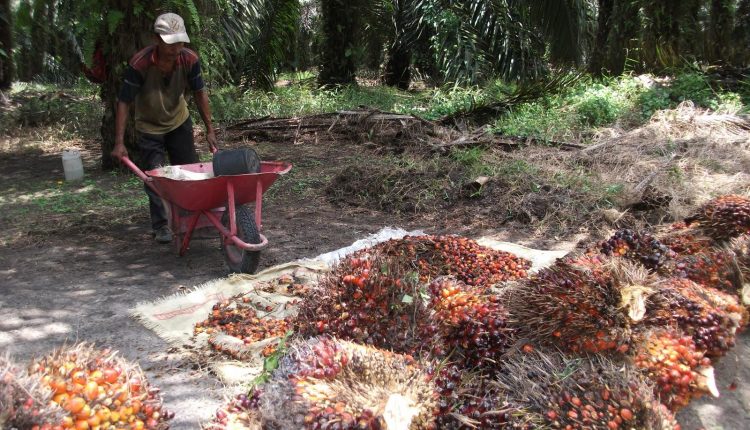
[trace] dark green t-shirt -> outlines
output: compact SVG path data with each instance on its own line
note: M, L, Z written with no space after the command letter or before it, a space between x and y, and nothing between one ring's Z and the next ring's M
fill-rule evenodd
M205 86L202 78L199 58L195 52L184 47L177 57L176 64L170 76L164 76L157 66L157 53L156 44L142 49L132 57L125 72L123 82L119 96L119 100L128 103L135 102L135 122L137 131L149 134L165 134L175 129L187 120L189 113L184 95L187 89L194 91L203 90Z

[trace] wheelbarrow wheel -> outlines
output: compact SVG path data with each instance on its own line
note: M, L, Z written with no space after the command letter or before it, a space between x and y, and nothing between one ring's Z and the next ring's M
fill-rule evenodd
M260 251L249 251L235 246L232 242L227 240L222 235L221 240L221 246L225 261L231 273L254 273L258 268L260 257ZM257 244L262 242L252 213L246 206L237 206L236 210L237 236L243 241L250 244ZM222 223L226 229L230 229L229 213L225 211L222 217Z

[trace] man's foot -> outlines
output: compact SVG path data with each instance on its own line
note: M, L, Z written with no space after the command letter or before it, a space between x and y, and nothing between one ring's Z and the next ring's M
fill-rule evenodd
M170 243L173 239L173 235L167 225L161 227L153 232L155 241L162 244Z

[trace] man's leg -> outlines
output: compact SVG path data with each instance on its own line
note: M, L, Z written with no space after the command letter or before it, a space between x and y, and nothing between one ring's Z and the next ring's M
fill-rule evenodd
M166 150L169 154L170 164L175 165L190 164L200 162L194 144L192 121L189 117L183 124L176 129L168 133L164 137L164 142Z
M139 136L139 144L141 159L145 170L151 170L162 166L166 164L166 153L164 141L164 135L154 135L141 133ZM148 186L144 184L144 188L149 198L149 205L152 228L156 233L163 227L167 225L166 213L161 198Z

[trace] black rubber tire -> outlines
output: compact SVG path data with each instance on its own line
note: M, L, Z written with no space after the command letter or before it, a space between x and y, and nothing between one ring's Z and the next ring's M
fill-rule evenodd
M230 273L247 273L252 274L257 270L260 259L260 251L249 251L236 247L232 243L225 240L223 236L221 238L221 247L223 256ZM237 206L236 210L237 236L246 243L253 244L261 243L260 236L251 210L244 206ZM224 212L222 219L222 223L225 228L229 229L229 216L228 212Z

